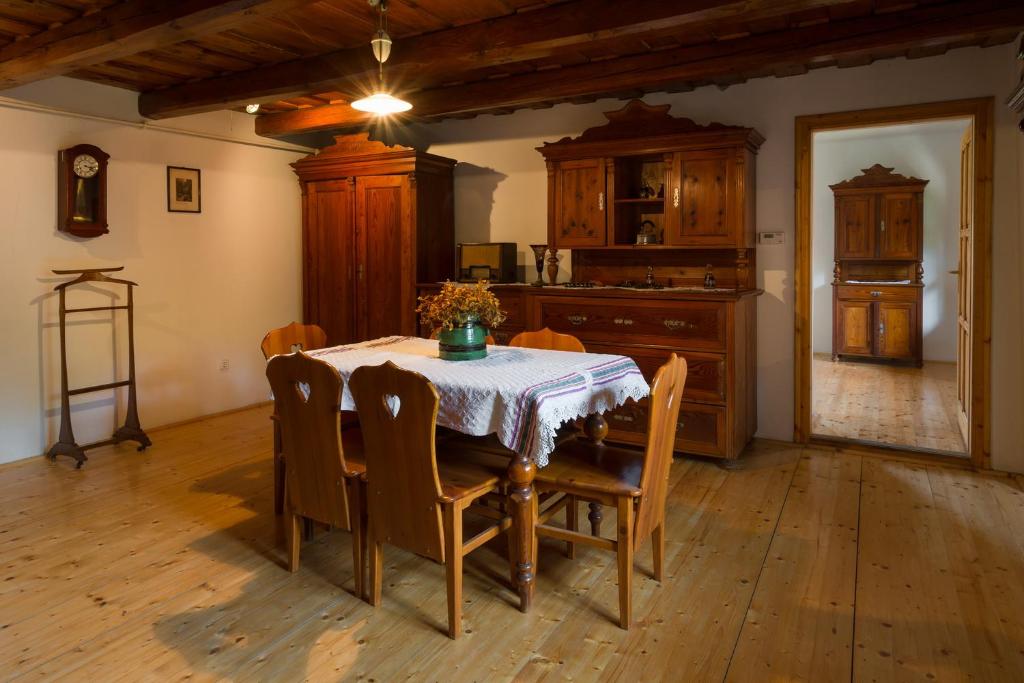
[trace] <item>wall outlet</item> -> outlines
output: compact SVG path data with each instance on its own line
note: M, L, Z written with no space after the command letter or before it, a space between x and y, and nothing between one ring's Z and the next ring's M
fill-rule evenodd
M229 370L229 360L225 358L220 361L219 369L221 372L225 372Z
M771 244L776 245L784 243L784 232L760 232L758 235L758 244Z

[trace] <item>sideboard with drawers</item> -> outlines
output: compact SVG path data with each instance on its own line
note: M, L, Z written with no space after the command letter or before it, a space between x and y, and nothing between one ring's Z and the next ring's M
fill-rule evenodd
M610 287L577 288L559 285L540 287L512 284L491 286L507 316L506 322L491 333L499 344L506 344L518 332L546 327L578 337L590 352L627 355L634 359L649 382L672 351L687 359L688 373L675 444L677 452L731 459L738 457L757 429L756 392L756 299L761 290L703 291L694 288L672 287L650 290ZM610 429L607 440L639 445L646 444L647 401L631 402L605 415ZM420 294L433 294L440 286L436 284L421 284ZM430 330L421 330L422 336L429 336Z

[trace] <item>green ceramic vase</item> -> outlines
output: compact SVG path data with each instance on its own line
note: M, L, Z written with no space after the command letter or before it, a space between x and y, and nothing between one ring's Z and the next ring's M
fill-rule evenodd
M482 359L487 356L486 341L488 330L480 324L475 318L449 330L442 330L438 333L439 355L442 360L458 361Z

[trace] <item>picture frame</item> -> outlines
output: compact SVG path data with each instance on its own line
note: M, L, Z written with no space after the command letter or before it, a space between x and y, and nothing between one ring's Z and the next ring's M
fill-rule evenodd
M167 166L167 212L201 213L201 169L194 168L171 166Z

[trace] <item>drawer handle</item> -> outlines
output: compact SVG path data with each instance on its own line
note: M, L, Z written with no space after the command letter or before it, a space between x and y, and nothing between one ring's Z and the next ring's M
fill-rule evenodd
M634 422L634 416L617 414L614 414L610 417L614 420L625 422Z
M882 295L882 291L874 290L869 293L873 297L879 297Z
M693 329L697 326L693 323L688 321L675 319L665 319L663 322L665 327L672 331L676 331L682 329Z
M629 326L633 325L634 321L632 319L624 318L615 318L613 322L617 325L625 326Z
M577 314L573 314L566 317L569 322L574 325L578 326L586 322L588 319L586 315Z

